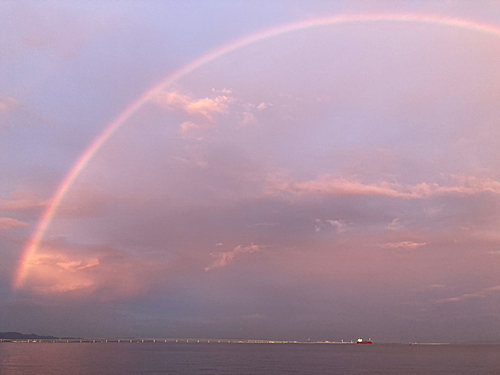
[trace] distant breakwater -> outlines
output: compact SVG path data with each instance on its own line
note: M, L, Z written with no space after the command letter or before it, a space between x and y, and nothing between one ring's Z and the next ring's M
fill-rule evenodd
M355 341L342 341L338 342L330 341L287 341L265 340L252 340L230 339L212 339L160 338L100 338L92 339L72 338L70 339L0 339L0 342L25 343L167 343L218 344L355 344Z

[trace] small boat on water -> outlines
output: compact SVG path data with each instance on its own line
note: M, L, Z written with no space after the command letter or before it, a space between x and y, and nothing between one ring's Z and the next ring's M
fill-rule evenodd
M357 344L372 344L372 340L370 339L367 340L369 341L363 341L363 339L362 338L358 338L357 340Z

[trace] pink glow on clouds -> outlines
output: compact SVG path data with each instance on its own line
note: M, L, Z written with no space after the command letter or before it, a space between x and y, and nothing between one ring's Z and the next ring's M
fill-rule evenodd
M114 254L112 250L88 248L79 248L80 254L76 254L73 250L64 248L59 245L45 245L40 251L30 259L31 276L27 282L27 289L36 294L47 295L57 295L64 294L68 296L81 297L98 293L103 299L110 300L127 296L133 296L147 289L151 278L148 273L161 266L144 260L134 259L128 255L118 253Z
M427 243L423 242L421 243L409 241L401 241L403 242L391 243L387 243L380 246L386 249L396 249L401 248L407 250L414 250L420 247L427 245Z
M326 223L327 223L336 230L337 233L342 233L348 230L349 226L342 220L325 220L323 221L319 219L316 219L315 224L315 232L319 232L323 229L329 225L325 224Z
M347 224L342 220L325 220L329 223L334 227L336 228L337 232L341 233L347 231L349 228Z
M65 261L56 263L56 265L61 267L67 270L72 272L76 272L83 269L96 266L100 263L98 258L91 258L85 263L80 260L78 261Z
M500 292L500 285L484 288L476 292L472 293L466 293L456 297L452 297L443 299L436 301L436 303L446 303L461 302L473 299L482 299L494 294Z
M39 209L44 207L47 205L47 201L43 200L37 196L33 193L25 192L16 192L11 194L9 198L0 198L0 211L4 211L15 212L34 209Z
M5 95L0 94L0 115L12 112L16 110L16 108L20 107L20 103L15 99L11 97L3 96Z
M420 64L414 62L405 40L376 29L380 19L362 26L383 37L380 45L365 37L366 29L339 29L334 38L345 38L331 50L323 51L332 40L318 28L301 43L320 52L306 54L293 50L298 35L281 35L278 44L269 39L231 54L219 64L210 64L177 81L175 91L156 87L120 115L81 157L57 191L30 244L15 284L20 295L38 294L38 298L125 300L139 298L146 302L144 311L130 313L144 323L180 318L195 322L216 320L222 304L227 305L228 321L240 322L235 316L263 316L270 322L290 319L287 327L300 327L313 321L323 327L339 312L335 325L349 324L349 319L365 322L361 313L369 307L411 318L421 313L398 307L415 303L430 309L436 300L450 298L470 290L482 290L480 283L499 285L492 256L499 240L486 240L480 233L498 231L495 207L500 194L499 174L482 152L497 152L477 141L470 141L471 154L460 149L450 153L450 145L476 126L466 107L457 117L464 118L463 123L440 127L436 124L460 122L446 117L424 126L419 123L447 111L447 101L456 102L445 83L441 90L431 90L436 72L419 75ZM47 204L36 196L13 196L0 200L0 208L17 216L2 213L6 229L34 223L34 210ZM469 36L469 32L454 29L443 37L440 26L417 28L426 38L436 33L445 40ZM434 59L434 50L417 44L414 49L433 65L452 72L447 59ZM382 50L413 73L394 78L387 59L376 60ZM224 49L182 70L181 76L224 53ZM397 25L410 38L420 35L406 23ZM464 90L457 102L472 103L473 90ZM241 72L251 71L252 57L260 64L250 78L242 79ZM99 153L95 153L126 120L127 124ZM423 107L410 100L421 91L426 93ZM472 42L492 37L470 32ZM447 20L462 27L475 27L459 20ZM487 139L497 139L495 127L490 128ZM461 82L462 67L450 76ZM434 112L424 108L443 99ZM453 287L424 289L428 285L453 285ZM351 36L353 51L343 49ZM464 274L472 280L470 286L460 279ZM478 295L493 296L493 291L485 290ZM497 114L490 107L480 113ZM463 64L468 68L475 65L468 60ZM335 59L320 59L322 53ZM322 71L321 61L330 69ZM239 58L242 66L231 63ZM155 105L141 106L151 100Z
M190 130L201 129L203 128L199 125L198 125L191 121L186 121L181 124L181 133L184 134L188 133ZM203 130L206 130L210 128L210 127L205 126Z
M256 252L261 251L262 246L252 244L244 247L239 245L230 251L224 252L210 253L211 256L217 259L209 266L204 268L206 272L216 268L224 267L233 261L236 256L239 256L239 254L248 253L252 253Z
M29 227L29 223L27 223L14 219L6 217L0 217L0 229L4 230L19 227Z
M404 226L399 218L396 218L391 221L386 228L390 230L397 231L404 229Z
M163 82L170 82L202 65L226 53L275 35L284 34L288 32L322 26L347 23L391 21L419 22L432 24L453 26L461 28L476 30L495 35L500 33L499 29L495 26L458 18L417 14L363 14L359 15L351 15L327 17L305 21L276 28L244 38L204 56L185 67ZM25 260L35 251L43 233L47 227L58 203L72 182L97 150L125 120L153 95L157 93L161 87L156 87L143 95L115 119L76 162L74 167L64 180L51 202L51 207L44 216L39 225L31 245L26 250ZM398 187L388 183L371 184L364 185L354 181L337 181L341 186L325 188L335 195L339 192L349 195L381 195L401 197L419 197L425 195L439 187L424 184L412 187L408 185L409 192L398 191ZM195 100L178 93L172 96L167 95L165 104L177 106L184 110L187 114L204 116L210 122L214 113L224 113L228 98L221 96L219 100L206 98ZM15 284L19 285L24 275L24 270L21 270ZM303 186L298 188L307 192L309 186ZM313 189L318 190L318 183L313 183Z
M85 290L86 292L93 291L95 287L95 280L92 274L84 271L87 268L94 267L99 264L99 260L93 258L86 260L74 260L64 253L49 253L43 252L33 257L30 261L30 265L36 278L41 281L37 285L33 286L32 290L39 294L61 293Z
M321 175L317 179L303 182L293 182L274 178L270 178L270 182L264 194L275 194L280 191L283 191L299 195L308 194L319 194L331 196L382 196L407 199L423 199L438 195L472 195L487 192L495 194L500 194L500 182L485 178L481 179L473 176L452 176L457 183L455 186L441 186L436 183L423 183L416 185L404 185L384 181L371 184L367 184L351 179L329 175Z
M194 116L193 120L184 121L180 126L180 132L183 136L193 130L199 130L203 131L217 129L218 125L213 116L217 114L228 114L230 105L235 102L235 97L225 95L230 94L230 90L220 90L225 94L209 98L195 99L187 95L182 94L178 92L161 92L154 97L154 102L160 106L170 111L180 111L190 116Z
M155 96L154 101L159 105L169 110L181 110L190 115L200 115L209 121L213 121L213 114L224 114L229 112L229 105L235 101L234 97L223 95L217 96L213 98L208 97L200 99L195 99L187 95L182 94L178 92L161 92Z

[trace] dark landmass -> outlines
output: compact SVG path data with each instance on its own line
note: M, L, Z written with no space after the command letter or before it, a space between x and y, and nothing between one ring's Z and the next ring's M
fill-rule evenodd
M37 335L33 333L29 334L24 334L16 332L0 332L0 339L9 340L39 340L48 339L55 340L59 339L58 337L50 336L43 336Z

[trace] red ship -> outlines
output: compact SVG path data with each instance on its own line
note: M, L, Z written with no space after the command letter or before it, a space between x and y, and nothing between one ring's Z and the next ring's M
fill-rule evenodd
M363 341L363 339L362 338L358 338L357 343L358 344L372 344L372 340L370 339L367 340L369 341Z

